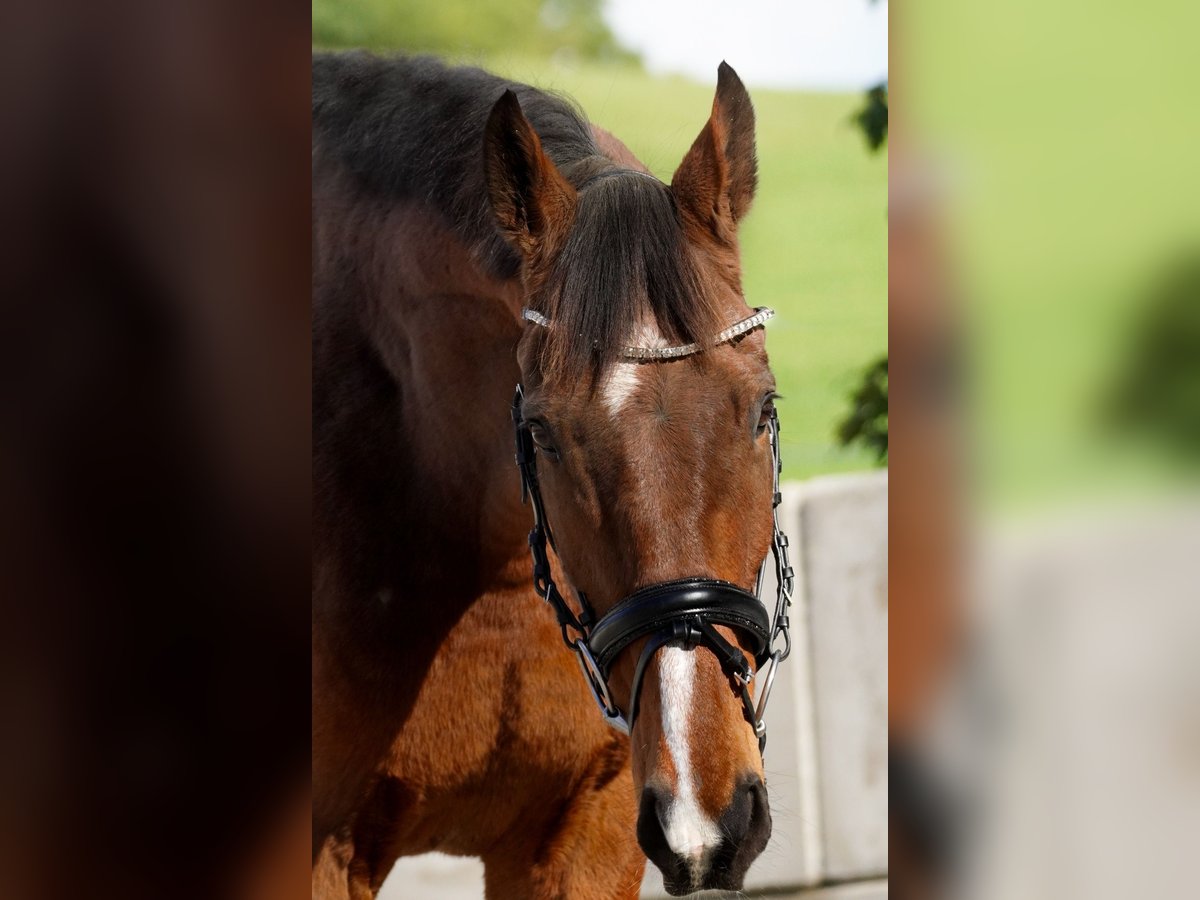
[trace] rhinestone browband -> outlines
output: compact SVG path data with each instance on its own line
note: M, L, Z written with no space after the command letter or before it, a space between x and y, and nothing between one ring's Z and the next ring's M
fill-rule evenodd
M624 347L620 354L626 358L640 360L667 359L682 357L697 353L706 348L698 342L682 345L658 348L640 347ZM748 332L762 325L775 315L774 309L766 307L757 307L752 315L722 331L711 341L711 346L716 346ZM522 312L523 319L548 329L551 324L549 319L536 311L525 307Z

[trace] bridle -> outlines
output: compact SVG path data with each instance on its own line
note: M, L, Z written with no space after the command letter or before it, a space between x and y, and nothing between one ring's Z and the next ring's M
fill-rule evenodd
M523 417L524 392L518 383L511 410L515 431L516 461L521 477L522 504L531 500L535 521L528 538L533 564L534 589L554 610L565 644L577 655L584 677L607 722L626 734L630 732L637 716L641 686L649 662L661 647L679 641L687 650L703 645L712 651L741 697L745 717L758 737L760 753L764 751L766 739L764 713L779 664L789 655L791 647L789 613L795 576L788 557L788 539L779 526L780 464L778 414L772 409L768 422L772 459L773 496L772 501L773 532L770 549L778 584L773 620L769 616L760 595L769 560L764 557L753 593L728 582L702 576L646 585L623 599L598 619L584 592L577 589L579 614L569 606L553 579L546 546L557 550L541 496L531 426ZM614 662L628 646L641 638L649 638L636 664L627 716L623 716L608 684ZM756 705L749 688L756 675L742 650L717 632L717 624L733 628L748 644L762 685ZM701 350L694 344L678 348L654 348L652 356L641 348L627 348L624 355L639 359L667 359ZM735 336L763 323L772 313L761 308L750 317L717 336ZM541 325L549 324L527 315L527 319Z

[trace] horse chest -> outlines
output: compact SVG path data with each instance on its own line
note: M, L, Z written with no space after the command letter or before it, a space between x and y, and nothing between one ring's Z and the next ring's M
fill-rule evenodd
M595 748L607 747L612 733L594 717L586 690L569 654L564 653L553 616L522 584L478 599L449 634L424 680L412 714L392 748L384 777L390 796L403 798L402 807L388 819L404 823L395 839L404 854L436 849L451 853L479 854L518 826L522 828L561 805L579 783Z

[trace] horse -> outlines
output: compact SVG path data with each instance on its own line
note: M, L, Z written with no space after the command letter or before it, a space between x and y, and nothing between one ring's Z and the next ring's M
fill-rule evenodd
M440 849L484 858L488 897L636 896L644 851L675 895L706 888L737 889L770 837L770 817L762 765L762 705L750 702L749 681L786 655L771 645L787 625L782 592L772 622L753 593L770 549L783 585L792 577L773 508L778 504L776 397L762 326L771 311L749 308L743 298L737 231L757 188L753 108L745 86L722 62L711 114L668 184L659 180L618 140L561 97L472 68L451 68L434 59L315 54L313 64L313 883L371 896L396 855Z

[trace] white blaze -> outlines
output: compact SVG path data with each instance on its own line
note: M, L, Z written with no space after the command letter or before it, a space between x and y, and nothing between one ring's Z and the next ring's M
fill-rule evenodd
M617 417L628 399L636 389L639 380L640 368L638 364L633 362L619 362L612 365L601 391L602 398L611 416Z
M679 646L669 645L658 652L662 715L662 732L676 772L674 794L665 810L660 810L660 821L666 841L672 851L687 860L695 879L706 869L712 852L721 842L721 828L701 811L697 797L689 735L697 661L696 654ZM643 375L650 370L645 363L620 361L613 364L601 388L601 396L611 416L617 417L636 391ZM667 343L655 327L644 325L634 329L631 339L636 347L662 347ZM652 466L635 466L636 476L644 482ZM643 489L642 496L648 496L649 492Z
M689 724L693 709L692 700L696 668L696 654L676 646L667 646L660 651L659 660L663 734L676 771L675 794L666 812L665 821L661 822L666 840L672 851L690 861L694 870L703 867L707 853L718 845L721 836L719 827L704 815L698 805L689 738Z
M618 416L625 404L636 390L640 377L645 370L644 365L634 361L628 362L617 362L612 365L601 390L602 397L609 412L613 417ZM643 324L633 329L631 339L634 347L660 347L666 345L666 341L653 325Z

